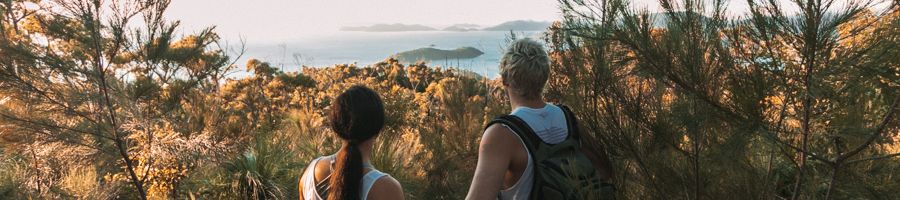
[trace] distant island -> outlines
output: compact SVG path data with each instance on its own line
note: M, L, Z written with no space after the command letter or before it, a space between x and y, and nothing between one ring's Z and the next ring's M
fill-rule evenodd
M517 20L513 21L505 22L501 24L483 29L483 30L488 31L511 31L509 30L516 31L541 31L547 29L551 24L550 22L546 22L525 20Z
M476 31L480 30L480 26L476 24L456 24L452 25L441 30L446 31L452 31L461 32L472 31Z
M445 50L428 47L407 51L401 52L396 54L391 57L407 63L414 62L422 60L441 60L464 59L468 59L475 58L485 53L473 47L463 47L451 50Z
M340 31L352 31L373 32L392 32L415 31L433 31L438 29L422 25L416 24L411 25L395 23L396 24L377 24L370 26L345 27L340 28Z
M502 23L497 25L484 28L476 24L455 24L442 29L438 29L420 24L402 24L398 23L390 24L377 24L369 26L362 26L342 27L338 30L343 31L374 32L393 32L416 31L449 31L456 32L479 31L544 31L552 22L524 20L516 20Z

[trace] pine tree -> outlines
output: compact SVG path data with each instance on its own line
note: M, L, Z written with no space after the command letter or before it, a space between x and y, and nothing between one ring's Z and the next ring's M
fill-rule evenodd
M195 96L201 90L214 92L230 67L228 57L216 46L218 38L211 28L190 36L179 37L175 31L179 23L166 20L163 16L170 1L98 1L75 0L71 1L3 1L0 6L3 16L0 21L0 123L4 131L0 132L8 146L29 157L36 167L44 165L50 171L35 177L42 180L29 192L52 198L53 183L67 165L54 165L48 162L59 160L72 165L91 165L96 162L101 172L112 172L114 176L103 179L112 183L121 178L129 182L136 198L147 199L149 189L160 188L177 191L171 184L178 182L182 170L189 168L179 156L171 155L172 151L200 151L190 145L180 146L167 143L172 137L184 137L183 133L201 133L210 127L204 126L203 117L192 116L191 108L202 107L203 99ZM186 108L182 101L195 101Z
M621 0L561 1L566 20L553 26L546 38L557 61L553 71L568 78L551 82L550 96L581 105L582 117L595 125L590 127L617 159L617 180L624 196L634 198L680 199L769 198L812 199L857 196L875 198L891 196L891 189L880 186L895 181L875 169L899 165L892 154L884 154L900 126L894 116L897 111L898 91L896 53L897 5L880 12L873 2L796 1L788 2L799 8L798 14L787 14L781 2L748 0L751 12L740 18L726 18L725 1L658 1L665 11L661 13L638 12ZM867 184L858 177L872 177Z

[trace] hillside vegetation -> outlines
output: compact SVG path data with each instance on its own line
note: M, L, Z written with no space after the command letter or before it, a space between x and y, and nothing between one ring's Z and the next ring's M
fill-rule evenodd
M163 18L170 1L34 1L14 0L0 2L0 199L298 199L298 177L311 159L334 153L340 145L326 125L325 116L334 97L351 85L362 84L377 90L385 102L387 123L375 146L372 165L400 180L409 199L464 199L476 164L479 142L485 121L510 110L501 82L454 69L441 69L419 64L405 65L393 57L369 66L338 64L284 72L259 59L235 64L213 27L182 35L179 23ZM897 118L900 92L900 4L882 12L869 5L851 6L796 2L802 13L796 16L780 13L780 7L763 2L749 6L753 12L739 20L724 19L722 6L708 1L666 1L665 24L619 0L559 1L563 17L547 29L543 37L551 57L551 78L543 95L548 101L565 103L575 109L586 133L601 139L592 145L607 149L615 167L614 183L620 199L900 199L900 122ZM240 77L229 76L240 71L248 74Z

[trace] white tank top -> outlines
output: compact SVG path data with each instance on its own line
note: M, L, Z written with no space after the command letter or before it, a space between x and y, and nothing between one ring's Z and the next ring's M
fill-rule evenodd
M314 172L318 162L324 158L330 158L332 166L334 163L333 155L329 156L321 157L313 160L304 172L300 181L301 185L303 189L303 199L308 200L324 200L319 194L319 192L316 186L317 184L315 181ZM361 200L366 200L369 192L376 181L382 177L388 175L373 168L369 166L367 166L370 170L363 176L362 181L362 186L360 189L360 196ZM327 181L328 179L324 177L323 181Z
M542 140L550 144L557 144L565 140L568 136L568 128L564 112L557 106L550 104L546 104L543 108L537 109L522 107L518 107L513 110L511 114L521 118L537 135ZM499 200L521 200L528 199L533 186L534 178L533 159L530 152L524 142L520 137L516 136L522 144L528 156L527 166L522 175L514 185L509 188L500 191ZM510 128L504 125L504 127Z

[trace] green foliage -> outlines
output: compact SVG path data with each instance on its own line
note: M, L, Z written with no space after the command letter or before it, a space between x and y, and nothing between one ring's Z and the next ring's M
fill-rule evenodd
M0 162L0 184L0 197L9 199L22 198L26 197L26 195L22 189L25 182L22 172L23 167L20 160L13 158L4 156L2 162Z
M565 20L551 27L545 39L552 48L554 77L565 77L549 82L548 98L571 102L592 131L613 155L620 195L630 199L711 199L751 197L806 199L862 197L869 198L889 198L893 193L885 190L869 193L890 179L888 174L870 174L869 168L896 165L890 153L898 151L891 141L897 137L898 123L891 119L896 110L898 83L893 76L900 67L888 59L897 56L889 53L896 47L896 23L898 6L876 15L871 5L851 3L840 8L833 4L800 1L794 2L802 10L795 17L781 13L782 4L765 1L750 1L752 14L735 20L724 18L724 1L660 1L665 13L636 12L622 0L594 1L561 1ZM857 182L862 176L883 177L877 181L866 183ZM867 162L866 166L850 163Z
M432 68L422 63L404 65L394 58L365 67L345 64L283 72L263 61L252 59L245 64L246 76L226 78L236 68L216 43L220 40L212 28L185 36L177 36L178 23L161 20L169 1L88 3L86 9L60 9L77 1L34 1L45 7L26 7L24 1L0 1L0 120L0 199L298 199L298 178L312 159L335 153L340 145L324 120L332 99L351 85L364 84L378 91L385 103L387 118L383 133L376 139L372 165L401 181L409 199L460 199L465 195L475 167L479 140L485 121L510 110L499 80L489 80L465 71ZM898 44L900 9L896 5L880 13L865 5L843 9L812 6L795 16L787 16L767 2L751 1L751 13L740 19L724 18L721 1L661 1L667 12L654 14L635 11L622 0L560 1L564 18L550 27L544 38L552 56L552 75L544 95L549 101L566 103L579 115L583 129L601 140L596 144L610 152L615 168L614 179L621 199L731 199L736 198L853 199L893 199L899 194L897 143L899 120L892 119L900 85L900 60ZM136 26L128 16L142 16L151 21ZM112 5L128 9L88 9Z
M264 88L268 90L255 90L244 103L256 106L263 100L269 109L256 109L264 112L239 113L228 107L229 95L220 92L224 76L233 66L228 65L229 58L215 44L220 38L210 29L179 38L175 31L179 24L161 19L169 1L132 2L97 2L84 4L80 1L36 2L42 6L30 7L19 1L4 2L0 5L15 12L5 13L0 21L4 28L0 35L0 89L0 125L4 148L10 149L10 154L24 157L31 169L25 172L25 179L34 184L23 184L22 191L40 198L85 197L80 193L93 193L70 185L93 185L97 188L124 188L120 190L99 192L89 198L103 199L102 193L116 193L117 198L179 198L182 181L196 169L238 150L225 145L231 142L248 142L254 132L271 131L278 120L273 112L282 112L287 108L271 109L286 104L277 96L259 92L285 91L314 84L304 76L273 71L247 82L244 87ZM139 26L130 26L134 16L146 17ZM274 75L279 75L278 81L268 85L253 84L271 80ZM242 118L255 120L253 125L243 127ZM94 173L93 178L74 175ZM229 138L227 132L244 137ZM94 166L83 168L71 168L67 166ZM105 9L108 5L117 9ZM240 127L229 132L231 127Z
M268 152L259 154L252 150L248 150L230 162L226 164L225 169L234 175L231 178L232 182L232 186L231 192L238 195L239 199L275 199L284 198L284 188L280 185L272 180L275 174L278 169L270 169L270 167L280 167L274 166L269 162L272 160L271 156L284 155L286 154L276 154ZM258 159L259 155L265 156Z

